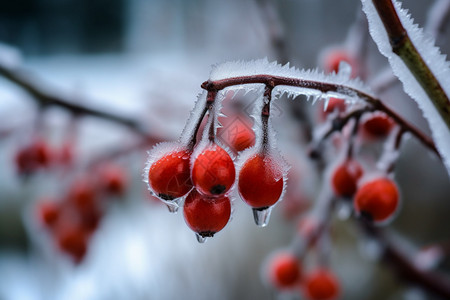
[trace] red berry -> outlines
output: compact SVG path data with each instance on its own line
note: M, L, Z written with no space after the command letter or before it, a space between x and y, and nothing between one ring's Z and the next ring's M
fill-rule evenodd
M154 193L164 200L172 200L183 196L189 192L192 188L192 184L190 176L190 160L191 152L186 150L185 150L168 153L151 165L149 172L149 183Z
M337 73L339 70L339 66L341 61L345 61L347 63L352 67L352 71L351 76L352 78L357 76L358 72L358 66L356 61L345 51L331 51L326 57L324 63L325 71L328 72L333 72L333 71Z
M330 271L325 269L318 269L312 273L307 276L304 283L305 293L308 299L315 300L326 300L337 299L339 292L339 284L338 280L334 274Z
M229 116L220 122L224 126L218 129L218 137L227 145L233 150L237 152L241 151L254 145L255 141L255 134L252 129L252 125L250 120L246 117L239 114L233 116Z
M74 147L72 143L70 142L65 142L58 151L58 162L61 164L66 165L70 165L72 162L74 158Z
M38 205L38 210L39 218L43 224L44 225L48 228L53 228L56 224L57 223L61 213L59 205L53 201L47 200L43 200L45 201L41 201Z
M35 171L39 168L48 166L50 162L51 155L50 150L48 146L44 141L40 140L36 140L31 144L26 147L19 150L16 156L16 161L17 167L20 173L30 173Z
M233 161L229 154L222 148L216 144L210 142L196 158L193 164L192 173L192 180L195 187L199 192L207 196L213 197L225 194L232 186L235 180L235 169Z
M125 171L121 168L114 165L110 164L104 166L101 170L100 175L99 173L100 184L103 190L109 194L114 195L121 195L125 192L126 184Z
M79 226L75 226L67 226L60 229L57 234L57 243L61 250L68 254L78 263L83 259L87 251L88 241L89 237L89 233L83 228Z
M92 184L85 179L79 180L74 182L69 191L68 199L71 204L73 204L76 209L79 213L87 215L98 208L99 203L97 202L97 198L94 187Z
M301 271L300 264L296 257L289 253L283 253L276 256L270 261L269 266L269 278L272 284L279 289L287 289L295 287L299 281L301 276Z
M238 186L241 197L248 205L254 208L263 208L273 206L279 199L283 190L283 174L276 162L268 156L257 154L248 159L243 165L242 169L240 170Z
M327 107L324 112L326 114L328 114L333 112L336 110L339 112L344 112L346 108L346 104L344 99L330 97Z
M211 237L216 233L225 227L229 220L231 215L231 204L229 198L225 196L213 198L208 198L202 195L194 189L188 195L185 201L183 211L185 220L188 226L202 237Z
M356 191L357 187L357 182L362 175L363 171L360 165L357 161L351 160L347 160L336 168L333 173L332 178L332 187L336 195L344 197L349 197L353 196Z
M375 222L383 221L392 216L398 207L399 199L399 193L396 184L388 178L379 178L374 180L367 182L359 188L355 196L354 203L354 207L356 211L364 216L371 218Z
M386 115L383 113L378 113L373 115L362 124L363 128L366 133L373 137L383 137L387 135L391 130L394 124L391 118L390 118Z

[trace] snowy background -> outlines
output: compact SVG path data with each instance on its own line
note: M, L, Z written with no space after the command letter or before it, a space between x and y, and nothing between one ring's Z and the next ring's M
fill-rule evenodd
M119 299L298 299L292 295L278 295L267 285L261 269L266 256L280 247L288 246L296 230L296 223L283 217L281 208L275 209L270 225L263 229L255 227L249 208L236 200L232 220L223 231L205 244L198 244L181 215L170 215L164 206L149 199L141 178L146 148L118 158L129 174L129 187L124 201L114 202L91 241L88 254L81 265L75 266L55 248L46 232L37 226L33 208L40 194L57 194L68 179L62 180L55 174L42 172L25 181L17 176L14 161L15 150L29 138L37 112L35 103L22 89L0 77L0 131L13 131L0 138L0 269L0 300ZM278 58L269 38L270 29L257 3L251 0L220 1L216 0L97 0L0 0L0 62L19 67L44 82L45 88L82 104L138 120L151 132L171 140L178 138L203 81L207 79L212 64L234 59ZM450 188L448 175L442 164L411 137L403 145L396 178L401 188L403 202L400 214L392 224L407 249L419 248L449 238ZM272 2L283 25L288 59L299 68L314 68L319 66L320 49L343 43L362 5L356 0L280 0ZM350 221L336 220L332 265L342 282L343 299L428 299L413 287L400 284L391 273L376 262L368 241L363 239ZM79 165L124 144L135 142L136 137L121 125L87 116L79 121L77 148ZM415 103L397 85L383 95L387 102L428 134L429 130ZM52 108L45 111L45 136L55 141L62 136L71 116L64 109ZM427 10L432 1L402 1L420 25L425 25ZM373 41L369 37L370 67L373 74L387 66L387 60L379 54ZM449 25L437 42L443 53L450 53Z

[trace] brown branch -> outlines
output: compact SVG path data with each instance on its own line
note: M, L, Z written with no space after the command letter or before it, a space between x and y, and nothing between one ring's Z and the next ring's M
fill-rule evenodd
M262 74L260 75L233 77L215 81L206 81L200 86L207 91L218 91L231 86L247 84L253 84L258 83L268 85L275 87L279 85L290 86L313 89L320 91L323 93L332 92L339 93L345 96L356 96L373 106L373 108L384 112L394 120L402 129L411 133L420 141L434 152L440 157L439 153L432 139L431 139L395 112L385 105L379 99L353 88L347 86L330 83L327 83L303 79Z
M403 61L430 99L449 129L450 129L450 102L442 87L413 44L401 22L393 5L392 0L372 0L372 1L385 28L393 51Z
M135 120L103 111L91 108L73 103L69 100L61 96L54 95L45 91L41 88L41 84L37 84L38 81L34 78L30 78L30 75L21 70L14 70L0 64L0 75L14 83L23 89L32 96L32 97L40 106L48 106L55 105L66 109L77 115L88 115L115 122L131 129L137 133L147 138L152 138L149 132L146 131L140 123Z
M392 268L397 272L399 278L422 287L429 291L446 299L450 299L450 281L446 278L435 272L425 271L416 267L412 260L407 257L400 248L387 238L384 232L380 229L375 227L366 221L361 219L359 223L364 230L366 234L375 239L383 246L383 260Z

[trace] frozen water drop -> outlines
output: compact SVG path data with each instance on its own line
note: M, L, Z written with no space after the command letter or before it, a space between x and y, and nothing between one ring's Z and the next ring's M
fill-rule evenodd
M195 234L198 242L201 243L205 243L207 241L207 237L203 236L198 233Z
M167 207L170 213L177 213L179 208L179 206L177 205L170 204L166 204Z
M337 209L337 215L340 220L348 220L351 215L352 209L351 205L350 203L341 201L342 202L339 202Z
M330 98L328 97L324 99L325 103L324 104L324 112L327 111L328 106L330 101Z
M272 209L272 207L269 207L265 208L253 208L253 212L254 220L257 226L262 227L264 227L268 225Z
M338 70L338 74L347 78L350 78L352 72L352 68L351 68L350 64L344 61L341 61L339 64Z

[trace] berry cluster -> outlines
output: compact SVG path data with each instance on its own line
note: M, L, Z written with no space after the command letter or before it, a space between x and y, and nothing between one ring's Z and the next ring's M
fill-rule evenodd
M238 192L243 201L253 209L255 221L259 226L265 226L268 221L271 209L281 198L285 184L285 170L281 160L269 145L268 106L265 106L264 111L261 115L262 121L261 138L256 138L255 132L249 129L248 117L238 116L231 121L221 121L226 124L234 124L233 130L228 127L222 127L220 140L217 134L220 97L208 95L204 111L195 122L197 124L190 140L185 143L180 142L159 144L150 153L144 180L148 182L149 190L156 196L168 205L169 209L173 212L177 210L184 199L183 214L187 225L196 233L198 241L202 242L224 228L231 216L231 204L236 178ZM239 153L239 157L235 160L233 154L225 147L220 145L224 142L230 142L229 146L235 153ZM203 130L201 143L196 142L199 129ZM205 126L203 119L208 111L208 120ZM236 129L235 135L230 134Z
M126 179L122 168L111 164L106 164L98 169L93 175L81 177L73 182L64 197L58 201L49 197L45 197L38 201L37 206L37 214L41 224L49 231L56 244L61 251L71 256L75 263L80 263L86 255L90 238L97 229L106 209L106 198L113 196L122 196L126 187Z
M278 290L283 291L288 291L297 290L301 291L306 298L312 300L332 300L338 298L340 291L339 282L337 278L331 270L325 267L317 268L306 274L303 274L301 261L293 254L288 252L282 252L272 257L268 263L266 272L267 272L269 283Z

